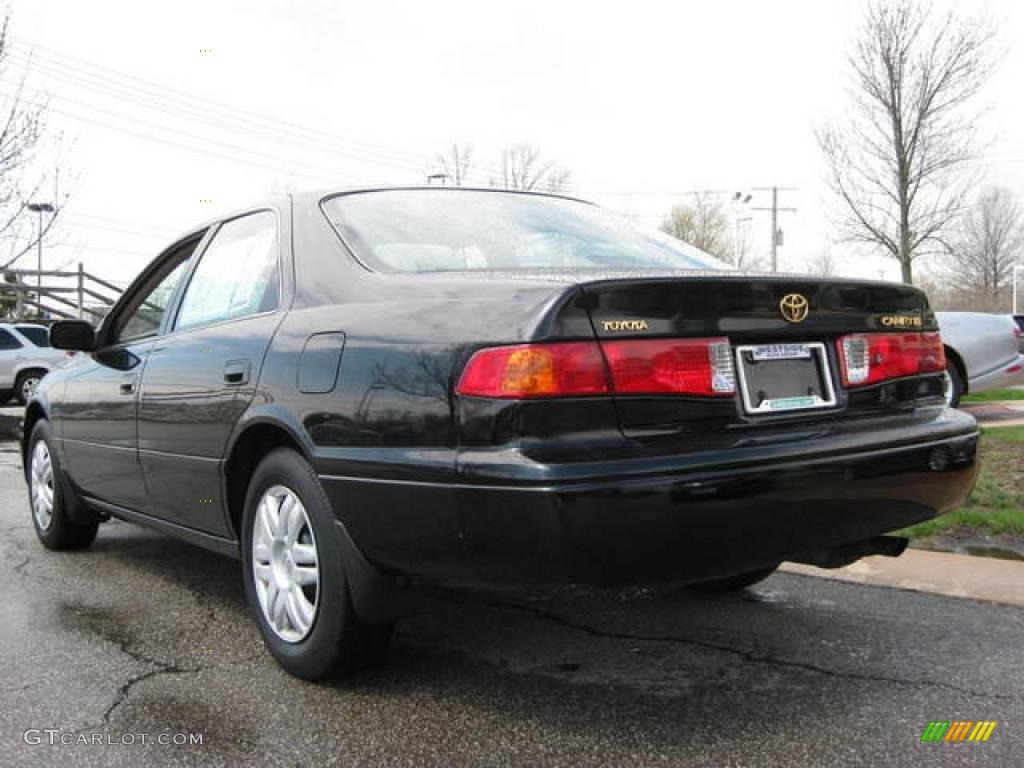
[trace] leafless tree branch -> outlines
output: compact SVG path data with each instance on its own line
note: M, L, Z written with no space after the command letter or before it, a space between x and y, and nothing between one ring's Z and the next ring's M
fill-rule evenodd
M960 213L970 181L964 169L976 152L977 99L998 57L994 29L986 20L951 13L937 14L926 0L873 0L849 58L851 115L843 124L824 128L817 136L829 167L829 182L845 214L839 228L848 239L873 244L901 264L903 280L912 282L914 260L935 251Z
M557 192L565 190L572 172L559 166L552 160L544 158L538 147L528 143L518 143L507 147L502 151L501 166L501 177L496 184L505 189L525 191L538 191Z
M11 17L8 12L0 23L0 82L14 81L9 96L0 97L0 207L0 270L5 270L54 234L68 198L67 189L61 194L59 188L63 157L57 154L51 167L40 158L45 132L46 99L41 96L25 97L30 67L12 73L8 59ZM28 208L29 203L48 202L54 209L40 217Z

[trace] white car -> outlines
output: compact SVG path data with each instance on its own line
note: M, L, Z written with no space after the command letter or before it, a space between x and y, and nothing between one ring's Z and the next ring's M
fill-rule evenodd
M936 312L947 360L947 402L955 408L962 395L1004 388L1024 383L1024 358L1019 341L1020 331L1012 316L972 312Z
M68 355L62 350L53 349L49 343L49 332L46 326L29 323L0 323L0 402L6 402L13 395L21 404L25 404L31 396L37 384L48 371L64 363Z

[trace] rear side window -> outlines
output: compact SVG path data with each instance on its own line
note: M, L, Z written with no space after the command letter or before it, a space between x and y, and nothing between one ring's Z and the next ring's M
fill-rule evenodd
M274 310L278 305L278 244L276 215L269 210L231 220L222 225L202 255L183 296L176 324L176 330L187 329Z
M32 326L15 326L18 332L38 347L50 347L48 329Z
M18 349L23 346L17 339L15 336L6 330L0 328L0 350L9 350Z

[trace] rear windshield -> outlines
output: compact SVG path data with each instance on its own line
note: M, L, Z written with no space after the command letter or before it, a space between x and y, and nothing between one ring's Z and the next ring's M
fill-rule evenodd
M17 330L34 344L39 347L50 347L48 329L43 327L27 326L16 326Z
M590 204L560 198L516 193L446 189L427 190L394 190L346 194L326 199L322 206L331 222L364 263L377 270L396 272L417 272L475 270L610 268L727 269L726 265L699 250L660 233L646 233L623 218Z

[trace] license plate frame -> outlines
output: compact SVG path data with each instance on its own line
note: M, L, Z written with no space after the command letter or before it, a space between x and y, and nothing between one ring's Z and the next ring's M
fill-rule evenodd
M799 343L783 343L736 346L735 358L739 388L744 411L751 415L782 414L806 410L831 408L837 406L837 397L825 343L820 342L803 342ZM747 369L749 365L793 360L811 360L814 364L822 391L811 394L795 393L763 398L755 403L756 393L752 393ZM747 362L748 355L752 362Z

